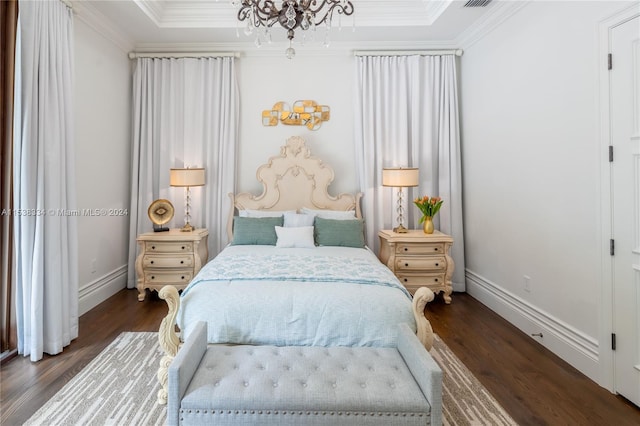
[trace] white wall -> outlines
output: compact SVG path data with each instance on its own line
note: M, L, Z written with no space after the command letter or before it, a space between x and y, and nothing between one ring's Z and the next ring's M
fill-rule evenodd
M301 54L291 60L285 58L283 46L282 55L261 55L249 53L237 60L240 97L240 134L237 179L237 190L260 194L263 188L256 179L255 170L270 157L279 154L279 149L290 136L300 135L306 139L313 155L321 158L335 170L336 179L329 189L332 196L342 192L358 192L354 161L353 128L354 115L353 106L354 57L346 52L334 51L333 55ZM292 107L295 100L315 100L318 104L330 106L331 117L319 129L312 131L303 126L287 126L282 124L272 127L263 127L261 115L263 110L270 110L277 101L285 101Z
M129 238L129 217L120 213L129 207L130 187L130 165L131 69L126 53L92 29L80 19L74 21L75 39L75 119L77 202L79 209L98 210L97 216L82 216L78 217L80 314L84 313L105 299L126 286L127 250ZM106 208L106 213L99 211Z
M531 2L507 21L467 49L462 59L461 99L465 241L468 291L529 334L542 332L544 337L535 338L593 379L599 381L599 324L601 263L600 216L600 166L602 162L598 118L598 63L607 59L598 55L598 23L631 2ZM530 277L530 292L524 289L524 275Z

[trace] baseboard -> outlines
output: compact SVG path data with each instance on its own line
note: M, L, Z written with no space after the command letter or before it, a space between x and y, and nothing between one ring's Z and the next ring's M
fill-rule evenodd
M79 315L82 315L119 291L126 288L127 276L127 266L126 264L109 273L85 285L79 289L79 306L78 304Z
M519 329L568 363L595 382L599 383L600 376L599 349L597 340L583 333L517 296L505 290L498 285L467 269L465 272L467 291L470 295L504 318ZM531 336L538 333L542 333L543 337Z

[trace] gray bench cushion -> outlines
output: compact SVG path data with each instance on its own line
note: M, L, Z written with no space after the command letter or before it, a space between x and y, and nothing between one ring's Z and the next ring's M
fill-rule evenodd
M179 409L179 424L280 425L284 424L327 425L345 424L362 425L426 425L431 423L431 406L421 389L430 386L431 376L417 383L406 362L402 354L395 348L355 347L312 347L236 346L214 345L204 351L188 385L179 391L182 397L178 404L172 404L170 392L169 409ZM441 415L439 404L434 413L436 419ZM438 369L435 382L441 377ZM168 413L170 425L172 415Z

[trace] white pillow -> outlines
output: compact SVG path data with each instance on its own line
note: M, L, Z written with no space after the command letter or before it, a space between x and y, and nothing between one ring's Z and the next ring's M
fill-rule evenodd
M312 226L314 225L315 215L313 214L304 214L290 213L288 212L284 214L284 227L297 227Z
M245 209L243 210L239 210L239 216L242 217L263 218L264 217L277 217L282 216L286 213L295 213L295 211L291 211L259 210Z
M309 214L313 214L319 217L325 219L346 220L356 219L355 210L344 211L328 210L315 210L304 207L301 209L302 213Z
M314 237L314 226L293 227L285 228L286 227L275 226L275 228L277 239L276 247L281 248L293 247L296 248L315 248Z

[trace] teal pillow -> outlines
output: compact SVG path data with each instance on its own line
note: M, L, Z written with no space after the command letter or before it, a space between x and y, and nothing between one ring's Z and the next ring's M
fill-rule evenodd
M261 218L243 217L234 217L233 226L233 240L231 245L276 245L277 237L275 226L283 226L283 216L277 217L265 217Z
M346 220L328 219L317 217L315 219L315 236L316 244L320 246L339 246L359 248L364 248L365 244L364 235L364 221L361 219Z

